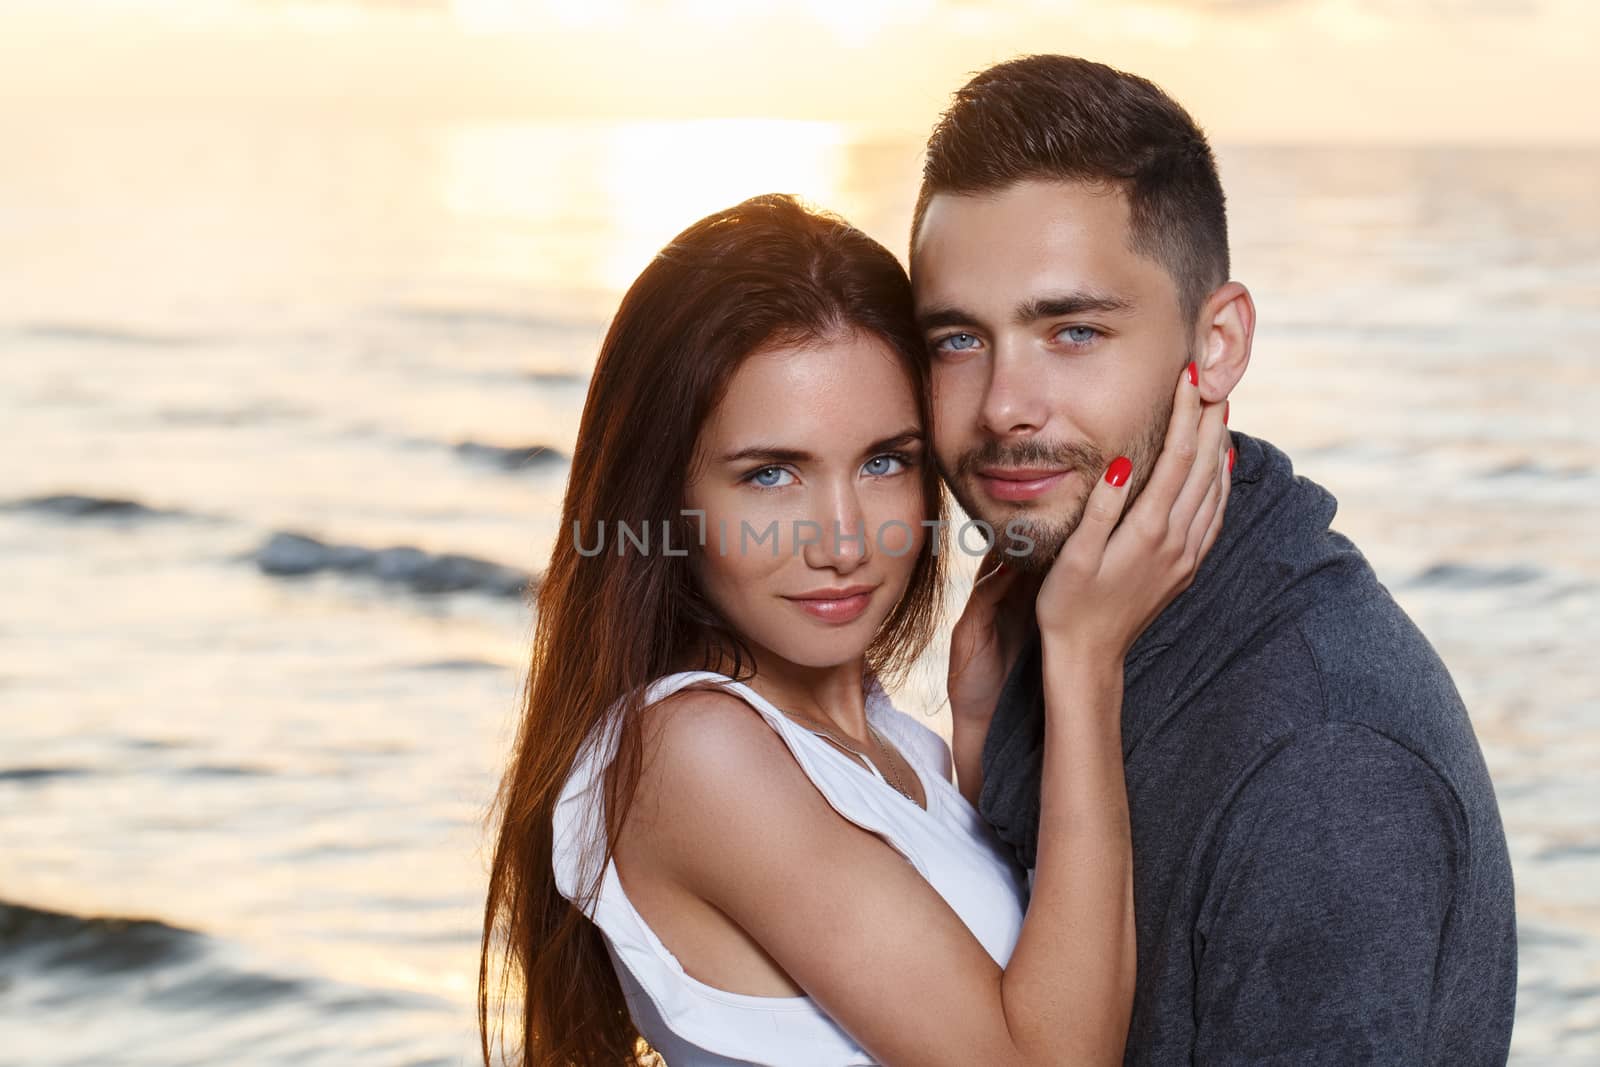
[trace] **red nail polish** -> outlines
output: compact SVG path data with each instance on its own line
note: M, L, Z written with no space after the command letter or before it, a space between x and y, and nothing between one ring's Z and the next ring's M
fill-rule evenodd
M1127 482L1132 471L1132 462L1126 457L1118 457L1110 466L1105 476L1106 482L1114 487L1120 487Z
M1188 379L1191 385L1198 386L1198 370L1196 362L1190 361L1186 369Z
M1228 468L1231 473L1234 468L1236 457L1236 448L1230 447L1228 455Z

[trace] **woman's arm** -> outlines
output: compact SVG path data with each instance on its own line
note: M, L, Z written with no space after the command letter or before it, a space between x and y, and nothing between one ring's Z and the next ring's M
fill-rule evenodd
M1027 1011L1047 997L1063 1005L1054 1056L1045 1062L1080 1064L1121 1063L1133 999L1135 969L1131 837L1122 764L1120 718L1123 683L1122 660L1077 658L1046 645L1044 668L1046 715L1036 867L1027 920L1035 925L1019 942L1004 975L1007 1009ZM1026 1031L1029 1020L1019 1017L1012 1029Z
M952 630L946 690L952 713L952 759L960 792L976 808L982 784L982 752L1001 689L1014 666L1029 626L1039 582L1020 575L1015 568L1006 566L1003 554L994 553L982 563L964 609Z
M952 709L952 761L956 785L963 796L974 808L978 807L983 782L982 771L982 752L992 718L994 709L986 715L978 714L965 716Z
M1075 887L1060 886L1048 903L1031 905L1010 963L1003 971L941 896L885 841L840 817L801 769L779 735L739 698L730 694L685 691L649 709L643 775L625 834L639 847L618 864L625 888L646 874L667 878L731 918L878 1062L893 1067L1006 1067L1052 1063L1112 1063L1110 1050L1085 1057L1114 1031L1092 972L1106 968L1106 955L1122 938L1122 929L1097 926L1108 879L1120 896L1123 873L1102 865L1077 872ZM1042 857L1042 862L1077 863L1099 846L1094 834L1080 829ZM1115 717L1109 691L1073 684L1079 708L1103 718ZM1075 797L1048 809L1046 820L1096 821ZM1125 1028L1126 1010L1119 1001L1113 1014Z

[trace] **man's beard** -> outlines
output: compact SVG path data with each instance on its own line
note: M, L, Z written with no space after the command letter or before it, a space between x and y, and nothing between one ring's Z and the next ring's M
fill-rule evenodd
M1024 573L1043 574L1053 564L1062 546L1081 522L1090 492L1116 455L1125 455L1134 463L1124 517L1147 483L1163 446L1174 403L1169 395L1138 434L1129 451L1110 455L1091 442L1049 443L1032 438L1008 443L990 437L960 457L954 471L940 470L965 514L992 525L999 548L1028 549L1024 555L1004 554L1003 561ZM1088 482L1060 515L1041 514L1042 503L1019 501L1009 506L983 499L989 511L979 507L972 483L979 467L1064 467L1087 474ZM1030 549L1022 537L1033 541Z

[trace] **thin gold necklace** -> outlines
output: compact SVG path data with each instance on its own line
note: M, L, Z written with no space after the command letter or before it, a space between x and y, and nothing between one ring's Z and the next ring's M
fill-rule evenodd
M883 761L883 767L888 773L882 776L894 789L913 803L921 806L911 792L906 789L895 767L887 746L879 731L868 720L866 724L869 734L878 748ZM815 732L819 732L845 749L876 767L877 763L866 753L841 738L832 730L813 719L781 708L788 716L810 726Z

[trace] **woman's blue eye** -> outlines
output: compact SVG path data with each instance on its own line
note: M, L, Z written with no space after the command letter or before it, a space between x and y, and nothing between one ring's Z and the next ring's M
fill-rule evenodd
M1058 331L1057 337L1065 337L1070 343L1078 345L1088 344L1098 335L1099 331L1091 327L1083 326L1070 326Z
M751 473L746 479L751 482L764 488L773 488L787 483L776 479L789 475L788 471L782 467L770 466L761 468Z
M869 474L876 476L884 476L897 473L905 468L905 461L903 457L892 454L885 454L871 458L863 467Z
M940 339L935 346L952 351L967 351L977 343L977 338L968 333L957 333Z

